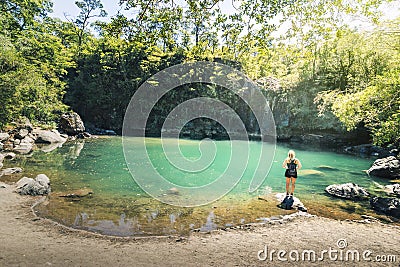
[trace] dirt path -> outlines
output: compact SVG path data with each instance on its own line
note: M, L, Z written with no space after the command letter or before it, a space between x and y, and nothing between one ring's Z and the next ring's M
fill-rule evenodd
M256 227L246 230L217 231L210 234L196 233L183 240L175 237L165 238L131 239L104 237L76 230L70 230L47 220L35 218L31 211L32 197L23 197L11 192L13 187L6 184L6 188L0 188L0 266L268 266L400 266L400 229L397 227L382 225L378 223L366 224L322 218L298 218L288 223ZM362 255L365 250L371 250L371 255L365 255L368 259L375 260L378 255L396 255L395 263L381 263L363 260ZM280 254L286 261L280 261L276 252L272 253L273 260L260 261L257 256L264 258L266 245L269 256L272 250L285 250L287 254ZM303 250L311 250L316 252L316 261L311 263L308 259L309 252ZM341 239L346 239L347 245L344 249L338 249L337 241ZM352 261L352 256L356 249L361 261ZM324 262L318 261L323 250L328 250L323 254ZM343 260L329 260L340 256L341 252ZM295 261L297 256L299 253L299 261ZM350 260L346 261L346 252ZM307 261L302 261L303 254Z

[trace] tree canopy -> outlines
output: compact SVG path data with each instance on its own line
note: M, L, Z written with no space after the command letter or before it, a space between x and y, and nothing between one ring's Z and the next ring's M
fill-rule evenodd
M120 130L127 103L141 83L155 73L169 66L188 61L205 60L221 62L239 68L260 85L274 112L279 131L298 133L353 130L359 128L367 129L375 143L384 145L399 142L400 116L399 76L400 72L400 18L386 21L381 8L399 1L369 0L301 1L285 0L234 0L229 2L220 0L181 1L167 0L120 0L120 6L124 11L109 18L100 0L84 0L74 2L81 12L75 17L70 17L65 21L49 16L52 6L52 0L3 0L0 5L0 128L22 116L27 117L37 124L53 124L60 113L70 109L77 111L85 121L99 127ZM174 96L177 100L187 99L196 95L215 95L216 88L201 85L183 87ZM216 96L226 102L233 101L239 110L246 110L225 91ZM356 18L369 25L368 29L356 28L348 22ZM158 115L162 117L169 108L167 102L160 106ZM106 21L95 21L101 17L107 17Z

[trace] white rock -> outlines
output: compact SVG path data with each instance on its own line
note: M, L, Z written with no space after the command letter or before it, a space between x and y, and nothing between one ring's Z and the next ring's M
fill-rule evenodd
M34 128L33 133L36 137L36 143L63 143L68 139L61 137L60 133L56 130L49 130L35 129Z
M12 168L7 168L1 171L0 173L0 177L6 175L8 175L6 176L22 172L22 168L16 167Z
M44 195L50 193L51 189L50 188L50 182L49 178L45 175L44 174L40 174L34 179L26 177L21 178L17 183L17 187L16 192L22 195Z
M1 132L0 135L0 141L2 141L6 140L10 137L8 133Z
M44 174L40 174L36 176L35 181L44 186L48 186L50 183L50 179Z
M20 179L16 184L17 192L20 189L24 188L24 187L33 185L34 181L35 183L34 179L26 177L24 177Z

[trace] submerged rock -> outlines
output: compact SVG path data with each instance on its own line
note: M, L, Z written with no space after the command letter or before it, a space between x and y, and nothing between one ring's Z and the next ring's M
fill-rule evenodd
M400 162L397 158L393 156L389 156L389 157L379 159L375 160L375 161L371 167L367 172L370 175L381 177L385 178L394 179L400 178Z
M342 198L355 200L356 199L361 199L365 198L369 196L369 193L363 188L353 183L347 183L343 184L336 184L330 185L324 189L330 195Z
M93 194L94 193L92 189L88 188L85 188L74 191L65 193L61 193L59 196L59 197L72 198L80 198L88 196Z
M39 195L44 195L49 194L51 190L50 185L50 179L44 174L40 174L34 179L26 177L21 178L17 183L16 190L16 192L22 195L30 195L34 196Z
M20 173L22 172L22 168L16 167L12 168L7 168L1 171L0 173L0 177L5 176L7 176L15 174Z
M174 195L178 195L180 194L179 190L175 187L173 187L167 190L167 194Z
M299 170L298 173L299 175L304 176L322 176L326 175L322 172L317 170L307 169L303 169L305 170Z
M80 116L75 112L70 112L61 115L60 120L59 127L61 130L69 135L76 135L85 131L85 127L83 122Z
M322 171L337 171L338 169L334 167L325 165L321 165L315 168Z
M398 198L390 198L376 197L372 197L370 201L371 207L375 210L382 213L395 217L400 218L400 199Z

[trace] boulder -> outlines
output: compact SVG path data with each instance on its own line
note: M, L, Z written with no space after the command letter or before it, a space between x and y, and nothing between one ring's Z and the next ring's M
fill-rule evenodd
M13 144L10 140L9 142L3 143L3 147L2 150L5 151L11 151L13 148Z
M18 181L16 184L16 191L19 192L19 190L25 187L25 188L32 187L35 182L35 180L31 178L25 177L24 177L19 180Z
M34 128L33 133L36 137L36 143L43 143L47 144L54 143L62 143L66 142L67 139L62 137L58 131L56 130L49 130L35 129Z
M400 218L400 199L398 198L392 198L376 197L372 197L370 201L371 207L378 212L391 216L398 218Z
M27 143L22 144L18 145L13 148L14 151L20 154L29 154L33 149L33 144Z
M50 183L50 179L44 174L40 174L36 176L35 180L40 184L44 186L51 184Z
M29 130L25 128L21 128L23 129L19 129L18 132L13 136L17 139L22 139L26 137L29 133Z
M20 141L17 144L14 142L14 146L13 150L18 153L23 154L27 154L31 152L35 141L31 137L27 136L21 140L17 139L15 141L18 140Z
M324 189L329 194L333 196L342 198L355 200L357 199L361 199L365 198L369 196L369 193L363 188L353 183L347 183L343 184L336 184L330 185Z
M49 178L45 175L44 174L40 174L34 179L26 177L21 178L17 183L16 188L16 192L22 195L34 195L32 196L40 195L44 195L49 194L51 190L50 186L50 182Z
M0 163L2 163L5 158L5 155L4 154L0 154Z
M0 132L0 142L3 141L7 140L10 136L8 133Z
M292 208L297 209L303 211L307 211L307 210L304 205L300 200L300 199L294 196L289 197L293 199ZM286 197L286 193L277 193L275 196L279 203L282 203Z
M1 171L0 173L0 177L5 176L9 176L15 174L21 173L22 172L22 168L16 167L12 168L7 168Z
M16 154L12 152L7 152L9 153L4 154L4 158L9 160L13 160L16 156Z
M84 133L80 133L76 136L81 139L91 138L92 137L90 133L86 132L82 132Z
M384 187L384 191L388 193L389 194L393 194L400 195L400 184L396 183L398 184L388 185L387 185Z
M60 120L59 127L61 130L69 135L76 135L85 131L85 127L83 122L79 115L77 113L73 112L69 112L61 115Z
M371 167L367 172L370 175L381 177L385 178L394 179L400 178L400 162L397 158L393 156L389 156L389 157L379 159L375 160L375 161Z

